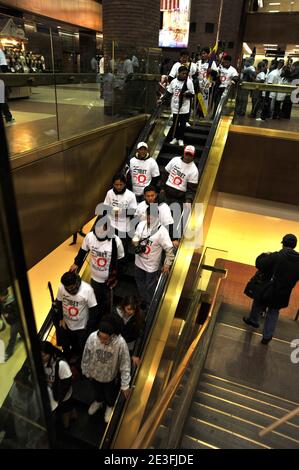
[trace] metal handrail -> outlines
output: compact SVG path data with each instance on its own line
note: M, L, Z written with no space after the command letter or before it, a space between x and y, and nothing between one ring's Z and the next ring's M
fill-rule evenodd
M256 90L274 92L290 94L299 87L297 86L293 85L273 84L269 84L258 82L247 82L245 81L240 83L240 87L241 89L252 90Z
M221 281L220 277L217 282L215 293L212 300L207 318L198 334L191 344L185 356L180 363L177 370L163 392L161 397L152 410L149 418L147 419L137 435L135 440L133 443L131 448L136 449L148 448L162 420L170 402L176 392L182 378L187 369L199 343L210 322L214 309Z

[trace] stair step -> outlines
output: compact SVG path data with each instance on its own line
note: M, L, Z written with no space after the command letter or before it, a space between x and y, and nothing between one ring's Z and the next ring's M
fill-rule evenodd
M220 407L216 408L200 403L194 403L192 406L190 411L193 418L204 420L219 426L222 426L231 431L237 433L275 449L283 448L284 449L299 448L299 440L292 439L286 436L281 433L273 432L263 437L259 437L258 433L262 430L263 426L256 423L253 415L248 419L240 417L235 408L228 411L224 411Z
M277 419L272 412L272 414L267 413L262 409L258 411L252 403L246 406L244 405L240 405L233 399L228 400L206 392L197 392L195 402L229 413L231 413L241 418L255 423L263 427L265 427L273 423ZM291 423L285 423L279 427L278 431L284 435L298 440L299 428L295 425Z
M293 402L266 392L258 390L248 386L241 384L235 382L227 379L216 376L205 371L201 376L201 381L212 384L217 385L228 390L234 391L238 392L243 393L253 398L260 399L274 405L285 408L290 411L297 407L299 407L299 403Z
M266 449L270 447L261 443L256 439L252 439L246 436L244 436L239 432L234 432L225 426L226 423L215 424L203 419L198 419L191 417L188 421L185 430L185 434L222 449Z
M214 446L206 442L197 439L193 437L188 435L184 435L180 447L182 449L219 449L219 447Z
M263 397L258 398L254 398L246 394L243 390L237 391L228 390L216 385L204 382L200 382L198 390L196 394L196 401L200 401L197 393L205 392L211 395L216 396L235 403L241 405L251 408L273 416L273 417L280 418L290 411L283 405L280 406L268 403ZM298 425L298 417L296 423L296 419L292 422Z

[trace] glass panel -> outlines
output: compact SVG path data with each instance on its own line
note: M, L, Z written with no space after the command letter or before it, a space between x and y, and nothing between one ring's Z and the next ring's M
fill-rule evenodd
M280 0L280 2L274 2L267 0L251 0L250 5L250 11L254 12L263 13L268 13L291 12L295 12L299 11L299 0Z
M57 132L55 97L51 48L50 31L46 24L7 16L0 14L0 47L6 56L7 66L1 67L1 78L6 86L6 96L7 102L3 112L7 126L6 131L11 155L15 155L41 146L56 141L58 137Z
M20 245L20 239L16 229L14 233L8 232L8 227L17 226L14 222L15 212L15 207L12 202L12 185L8 183L8 166L4 163L8 157L5 153L4 136L4 129L1 117L0 132L2 143L1 149L0 188L0 210L1 214L0 235L0 448L48 448L49 444L36 366L36 358L33 362L33 351L35 347L30 340L29 334L36 338L36 332L33 325L33 314L30 302L28 285L26 279L25 265ZM17 270L12 257L12 251L18 262ZM21 293L28 292L24 303ZM9 196L4 202L3 198L8 192ZM21 279L17 278L15 271ZM39 364L41 370L41 358Z
M103 45L103 50L96 49L99 45L99 39L94 35L83 34L79 31L70 33L53 32L54 56L56 65L59 55L64 54L62 61L64 65L62 71L71 73L55 73L59 130L59 138L65 138L94 129L106 124L119 121L120 119L144 113L151 113L156 105L156 93L159 76L157 74L160 62L160 50L154 49L138 48L107 41ZM79 56L74 60L75 53L67 52L67 46L71 50L79 50ZM66 69L65 63L67 59L69 63Z

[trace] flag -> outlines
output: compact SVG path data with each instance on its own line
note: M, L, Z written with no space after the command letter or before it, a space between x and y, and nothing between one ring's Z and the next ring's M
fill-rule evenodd
M210 69L214 61L216 61L217 57L218 43L218 41L217 41L214 46L213 49L210 50L209 65L209 67Z
M204 117L206 117L208 112L207 108L206 103L202 94L202 93L199 92L197 95L198 103L199 101L199 106L200 106Z
M178 10L180 7L180 0L161 0L160 6L160 10L163 11L174 10Z

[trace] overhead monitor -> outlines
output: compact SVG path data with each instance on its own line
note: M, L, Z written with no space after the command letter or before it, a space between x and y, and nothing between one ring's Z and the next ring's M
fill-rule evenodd
M188 46L189 34L189 27L191 0L161 0L161 4L160 7L162 23L159 35L159 47L185 48Z

